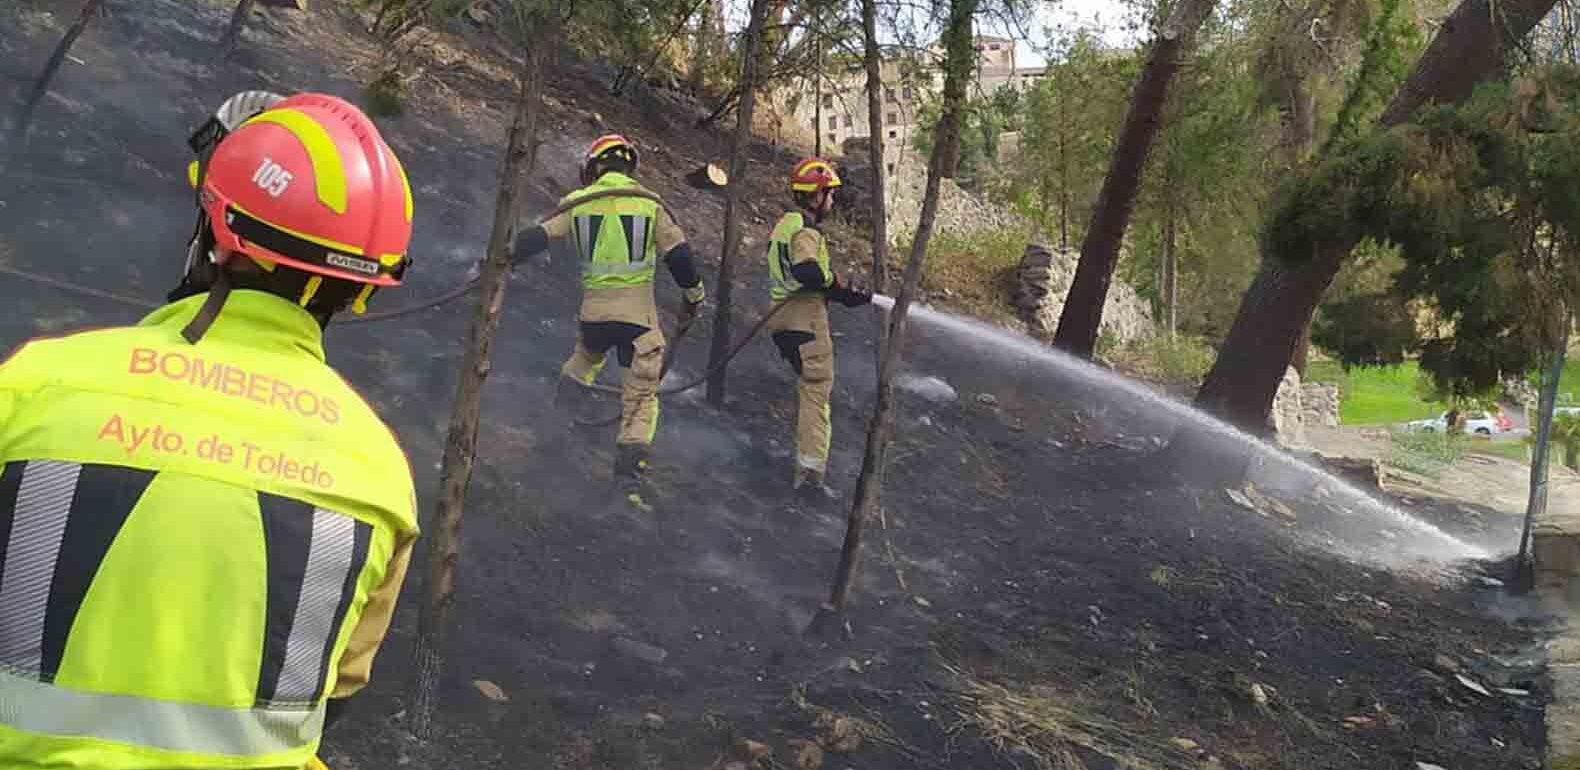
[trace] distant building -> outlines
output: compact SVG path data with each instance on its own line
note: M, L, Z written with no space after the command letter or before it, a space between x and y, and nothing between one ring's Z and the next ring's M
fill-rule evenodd
M1007 86L1011 86L1023 89L1031 87L1045 74L1046 67L1017 67L1015 41L1010 38L979 36L976 42L979 60L976 82L976 89L983 95L991 94Z
M870 138L868 118L865 69L856 61L848 69L826 78L820 93L809 81L799 81L782 88L771 97L777 108L780 135L812 147L821 135L824 155L840 156L850 141ZM935 64L942 59L943 51L936 46L924 54L895 48L886 51L880 72L884 86L881 142L889 172L893 172L914 141L922 105L942 88L942 77ZM976 38L979 61L973 96L990 94L1005 86L1028 88L1043 76L1045 67L1017 67L1014 41L1008 38L983 36ZM821 116L817 106L821 99Z
M782 134L810 147L820 135L824 155L839 156L851 141L870 138L865 69L858 63L853 63L848 69L827 77L819 90L807 82L798 82L781 89L771 97L779 107ZM886 162L892 164L898 161L898 150L912 143L925 91L932 89L927 74L914 57L896 54L885 58L879 68L884 87L880 119Z

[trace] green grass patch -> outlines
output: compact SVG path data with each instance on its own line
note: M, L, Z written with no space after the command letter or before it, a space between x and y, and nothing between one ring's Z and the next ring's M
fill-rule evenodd
M1495 441L1483 439L1470 439L1465 448L1467 452L1503 458L1527 464L1530 460L1529 454L1531 447L1523 441ZM1561 458L1561 448L1556 450Z
M1353 368L1346 372L1334 361L1315 361L1308 366L1306 381L1339 384L1341 394L1340 419L1343 425L1393 424L1436 416L1448 408L1445 403L1424 399L1419 390L1420 373L1416 362L1406 362L1398 366Z
M1580 404L1580 360L1576 360L1580 353L1573 351L1568 354L1562 374L1560 378L1558 393L1558 404L1563 405L1575 405ZM1540 383L1540 372L1534 372L1527 375L1527 380L1532 387L1539 389Z
M1434 479L1463 456L1468 438L1435 432L1392 431L1389 451L1383 459L1384 463L1419 475Z

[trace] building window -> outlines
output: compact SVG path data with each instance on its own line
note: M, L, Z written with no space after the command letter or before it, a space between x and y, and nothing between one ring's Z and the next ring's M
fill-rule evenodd
M897 113L891 112L887 114L886 119L886 123L890 125L894 125L898 122Z
M809 124L814 131L815 131L818 126L817 123L817 119L815 116L809 120Z
M833 143L837 141L835 132L827 134L827 138L830 143Z
M896 97L894 89L886 86L885 91L885 100L892 103L896 101Z
M825 94L823 98L823 106L826 108L832 108L834 105L834 96L831 94Z
M1000 50L1000 44L994 43L989 45L989 50L996 51Z
M888 173L894 173L894 163L890 163L886 166Z
M913 89L910 85L903 88L903 96L905 100L910 101L913 97Z
M838 122L837 116L830 116L828 119L828 127L832 129L833 128L837 128Z
M853 120L851 115L848 114L844 116L844 126L849 129L853 124Z
M891 129L888 133L888 137L892 139L897 138L897 131Z

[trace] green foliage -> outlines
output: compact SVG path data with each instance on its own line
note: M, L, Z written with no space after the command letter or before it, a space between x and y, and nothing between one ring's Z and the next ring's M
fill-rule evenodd
M1324 305L1321 313L1314 318L1312 329L1312 342L1351 365L1368 366L1401 365L1416 341L1415 322L1402 298L1385 292L1362 294Z
M1137 57L1105 48L1099 36L1083 31L1049 41L1053 54L1044 78L1022 98L1021 158L999 180L998 196L1059 241L1077 248L1084 235L1126 106L1130 84L1139 68Z
M1094 343L1094 355L1099 358L1107 359L1113 356L1121 347L1121 341L1117 334L1111 330L1105 329L1100 331L1098 338Z
M1418 432L1392 431L1390 449L1384 459L1386 464L1430 478L1437 478L1441 472L1462 458L1468 439L1462 436L1438 432Z
M1013 88L1004 88L989 97L974 95L969 98L962 116L958 164L956 182L967 189L979 188L985 176L996 168L1000 137L1002 133L1021 123L1020 102ZM941 113L941 100L935 96L930 96L918 107L918 126L913 135L913 146L924 155L931 154L933 145L933 129Z
M567 38L587 58L605 60L626 72L666 63L659 48L674 43L684 24L700 7L698 0L581 0L572 6L574 13L568 25Z
M1267 230L1267 251L1290 261L1306 258L1330 242L1367 237L1396 246L1405 265L1395 278L1394 297L1423 299L1443 329L1413 343L1423 365L1446 395L1475 396L1496 387L1502 373L1529 371L1543 352L1555 346L1562 319L1580 292L1580 264L1570 260L1580 232L1580 120L1574 111L1580 99L1580 77L1572 69L1557 69L1510 84L1487 85L1461 107L1430 110L1414 123L1345 143L1312 171L1284 188Z
M397 70L393 68L383 70L363 88L363 102L366 110L372 117L390 117L399 116L404 110L405 85Z
M375 21L372 32L391 44L421 25L431 24L457 16L471 6L469 0L356 0L355 5L375 13Z
M1565 363L1560 379L1556 402L1560 405L1571 405L1580 404L1580 355L1575 351L1570 351ZM1539 390L1542 373L1539 368L1528 372L1525 378L1527 383L1534 389Z
M1027 242L1024 233L1004 230L968 233L936 231L928 243L922 286L925 293L940 305L981 317L1009 319L1013 317L1010 301L1017 268ZM910 242L903 242L888 252L892 270L899 270L910 250Z
M1214 361L1217 352L1204 340L1198 337L1179 335L1171 339L1165 335L1159 335L1140 342L1136 347L1137 356L1131 357L1130 362L1149 378L1192 388L1199 386Z
M1256 54L1250 40L1208 28L1218 39L1197 51L1176 76L1164 114L1164 125L1152 152L1133 219L1130 256L1122 266L1126 280L1161 311L1166 301L1162 288L1163 233L1172 226L1181 331L1220 340L1232 322L1233 303L1223 300L1238 295L1252 280L1258 257L1255 238L1257 212L1266 197L1270 180L1263 165L1276 140L1275 116L1258 105L1258 86L1252 79L1229 74L1247 71Z
M1553 424L1551 430L1551 438L1553 442L1562 448L1562 462L1564 466L1574 470L1580 470L1580 414L1568 413L1561 413L1554 416Z
M1340 108L1324 152L1339 143L1351 140L1356 136L1363 121L1379 112L1407 74L1410 62L1424 44L1419 29L1407 13L1401 13L1404 0L1382 0L1379 14L1368 38L1360 65Z

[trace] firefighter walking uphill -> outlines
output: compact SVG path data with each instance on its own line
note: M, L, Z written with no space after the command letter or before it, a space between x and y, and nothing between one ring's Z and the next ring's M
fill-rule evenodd
M580 398L583 387L594 382L612 348L625 372L622 385L622 411L616 445L615 476L628 485L638 482L647 469L649 450L655 436L659 414L658 390L666 343L658 322L654 288L657 263L660 255L676 283L683 289L682 324L695 317L706 295L685 234L659 199L633 179L639 163L638 149L623 136L611 133L594 140L583 157L582 181L585 186L561 200L570 209L518 234L511 259L517 263L547 250L550 239L570 238L580 262L583 287L577 343L563 365L555 399L560 404Z

